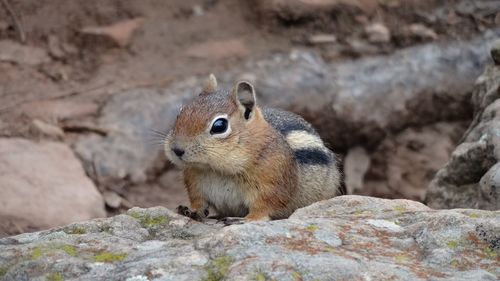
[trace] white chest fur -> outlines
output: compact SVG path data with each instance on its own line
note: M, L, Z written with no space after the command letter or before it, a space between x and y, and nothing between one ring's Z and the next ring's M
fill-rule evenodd
M248 212L248 208L244 201L244 196L242 188L238 182L228 177L215 173L209 172L199 176L199 185L204 198L205 198L212 207L216 209L218 215L232 217L244 217Z

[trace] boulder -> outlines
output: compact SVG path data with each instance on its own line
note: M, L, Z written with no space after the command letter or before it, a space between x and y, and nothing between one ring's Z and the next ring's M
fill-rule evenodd
M472 103L474 107L474 118L472 123L462 139L463 141L454 151L449 161L437 174L430 184L427 199L428 204L434 208L477 208L493 210L500 210L500 179L498 171L500 156L500 64L489 66L484 73L477 79L472 98ZM491 52L493 56L500 48L498 44Z
M387 280L496 280L500 273L500 236L500 213L476 210L433 210L420 203L407 200L391 200L357 196L341 196L300 209L288 219L268 222L255 222L223 227L219 224L197 222L160 207L147 209L133 208L123 215L73 224L52 230L26 234L0 239L0 279L7 280L141 280Z
M13 226L19 231L24 231L34 229L41 229L64 225L72 222L86 220L93 218L106 216L103 199L91 180L86 176L81 164L67 145L55 142L37 142L21 139L12 139L0 138L0 219L2 226L0 226L0 234Z
M288 22L293 22L308 19L317 18L323 16L331 15L336 10L349 10L354 9L368 14L372 14L378 6L377 1L365 0L257 0L255 4L255 8L259 16L264 20L272 20L276 19Z
M500 31L488 31L482 36L468 42L456 42L438 45L434 44L420 46L399 51L392 55L369 58L335 64L327 64L313 52L294 51L289 54L277 54L265 60L249 62L242 67L217 76L222 87L230 87L238 79L244 78L255 82L259 104L284 108L301 114L317 128L325 141L338 153L359 145L372 150L389 134L397 133L410 126L422 126L442 121L469 120L472 114L472 109L469 101L473 83L489 60L486 52ZM138 183L146 181L149 172L157 166L157 161L162 149L161 136L155 136L154 130L165 133L170 129L181 105L198 94L206 77L195 77L174 82L165 89L131 89L112 98L102 109L98 126L111 130L106 136L91 135L80 138L75 145L75 151L84 162L87 173L100 182L115 183L118 179Z

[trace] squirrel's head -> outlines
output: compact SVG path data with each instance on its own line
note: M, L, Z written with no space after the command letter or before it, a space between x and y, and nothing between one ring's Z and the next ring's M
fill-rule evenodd
M238 82L231 91L218 90L216 77L211 74L201 92L196 98L182 108L177 117L174 128L167 137L165 143L165 151L168 158L175 164L181 167L190 166L214 170L225 173L234 174L244 169L245 165L250 158L252 152L245 140L250 133L249 129L258 127L263 119L261 113L256 104L256 97L254 88L249 82L243 81Z

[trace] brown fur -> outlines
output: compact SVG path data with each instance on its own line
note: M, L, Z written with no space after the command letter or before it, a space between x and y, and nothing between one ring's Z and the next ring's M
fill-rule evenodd
M297 188L297 168L291 150L285 144L283 139L263 118L259 110L255 115L251 125L240 131L233 131L229 138L238 138L241 155L248 159L244 168L241 172L234 175L225 175L231 177L243 187L244 201L248 202L249 212L246 218L250 220L266 219L282 216L286 209ZM210 204L203 198L199 186L204 183L199 180L199 173L206 173L205 169L193 168L185 168L184 173L185 182L192 208L200 212ZM240 116L232 116L236 119ZM238 124L237 120L234 124Z
M288 217L295 209L319 200L331 197L332 192L325 191L320 185L321 178L312 181L316 186L310 191L305 179L299 180L299 176L314 168L300 169L294 157L294 152L284 136L266 121L260 108L256 105L254 88L246 82L237 83L232 93L216 90L217 85L215 77L210 77L201 94L180 111L175 126L165 141L165 150L169 159L179 166L184 168L184 178L192 208L199 217L205 217L204 210L209 206L214 207L220 216L244 216L248 220L263 220ZM211 122L221 116L228 119L230 126L224 135L210 135ZM172 148L182 149L186 153L179 157L173 154ZM299 190L299 182L307 188ZM328 172L325 167L322 171Z

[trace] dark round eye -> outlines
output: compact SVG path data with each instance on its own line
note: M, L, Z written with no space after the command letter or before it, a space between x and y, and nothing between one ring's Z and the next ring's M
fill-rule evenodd
M225 118L218 118L212 125L211 129L210 130L210 134L221 134L227 131L228 127L228 120Z

